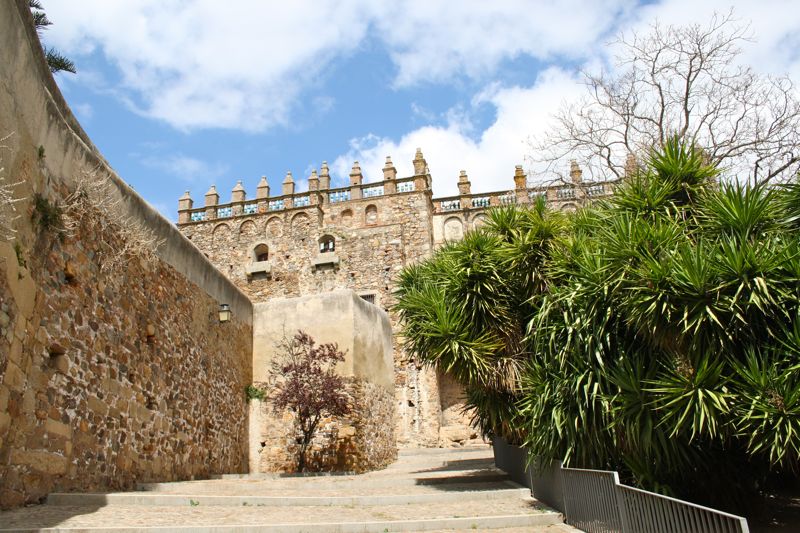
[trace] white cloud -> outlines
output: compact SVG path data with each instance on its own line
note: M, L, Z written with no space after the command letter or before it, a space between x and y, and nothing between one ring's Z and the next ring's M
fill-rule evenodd
M310 0L281 3L255 3L245 8L211 0L187 3L173 1L109 2L102 0L87 0L79 3L53 0L47 4L48 16L57 23L47 32L47 40L70 55L100 51L120 70L122 89L142 114L162 120L179 129L218 127L256 131L287 122L291 110L301 92L312 84L333 57L349 53L361 42L366 32L370 9L357 1L317 3Z
M496 120L478 135L468 129L469 113L456 108L454 115L464 114L464 122L451 117L445 127L427 125L407 133L398 140L377 138L369 135L351 142L351 150L336 159L333 169L343 184L353 159L358 159L368 179L379 180L385 155L392 155L401 175L411 175L411 161L416 147L422 147L434 179L434 195L441 196L456 194L458 170L467 169L474 193L511 189L514 166L533 154L526 140L547 131L552 114L566 101L577 99L584 90L577 73L551 68L541 74L532 87L505 87L498 83L490 83L472 99L472 106L491 104L496 110ZM800 3L783 0L769 0L760 3L742 2L735 5L735 14L745 24L749 23L755 40L743 47L742 61L764 74L773 75L789 74L795 81L800 79ZM714 0L701 3L691 0L667 0L625 14L617 22L618 28L646 32L655 18L664 24L708 23L714 13L727 13L731 7L730 1ZM596 70L602 66L613 68L613 47L599 46L600 33L591 31L586 34L578 33L575 55L586 49L583 65L586 70ZM416 71L424 68L425 58L420 55L418 68L414 52L398 60L401 81L423 75ZM560 52L565 53L568 45L561 43ZM437 68L434 59L433 72L448 72ZM462 59L453 57L454 69ZM419 50L429 50L424 40ZM447 34L449 29L446 25L441 33Z
M371 135L352 140L350 151L336 158L330 168L338 185L346 184L353 160L358 160L367 181L382 180L382 168L387 155L391 156L400 176L413 175L412 161L417 147L421 148L430 168L435 196L456 195L459 170L466 170L470 179L473 192L513 189L514 165L524 164L529 150L526 140L529 135L548 127L550 110L557 108L565 98L575 97L581 89L573 76L559 69L552 68L542 73L532 87L503 87L495 84L490 86L474 100L475 105L489 103L496 108L496 120L475 139L468 133L469 124L457 119L459 115L454 113L445 126L426 126L408 133L396 141Z
M376 21L380 37L386 41L391 57L399 69L395 83L400 86L416 85L421 81L449 81L449 77L462 75L477 77L490 74L502 60L525 55L544 60L551 60L557 56L582 58L591 53L592 47L613 25L616 20L636 4L630 0L602 0L592 1L574 0L546 1L512 0L493 2L482 0L462 0L457 3L427 0L387 3L387 8Z
M556 56L583 57L600 36L610 28L619 12L627 10L634 0L570 0L563 2L515 0L490 4L474 0L457 3L425 0L390 4L376 0L306 0L247 4L247 8L213 0L190 2L151 0L127 2L51 0L47 5L49 18L57 22L46 33L47 40L71 56L99 52L121 71L118 97L141 114L162 120L181 130L218 127L258 131L289 123L302 95L340 58L354 52L369 36L386 48L396 67L395 85L408 86L430 81L446 81L455 76L481 77L490 74L501 61L524 54L543 59ZM317 106L324 111L334 103L320 99Z
M211 163L192 157L182 154L164 155L148 155L139 159L146 166L164 171L173 177L178 178L187 183L195 183L199 185L204 185L212 183L217 179L226 175L229 171L229 165L218 163ZM137 156L139 154L131 154Z

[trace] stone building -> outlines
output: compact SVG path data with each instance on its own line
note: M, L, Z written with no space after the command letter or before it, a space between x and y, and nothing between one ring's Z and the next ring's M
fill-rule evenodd
M357 161L351 169L349 186L332 188L329 168L325 162L308 177L308 191L297 192L291 172L286 174L280 194L272 195L265 176L257 185L255 198L249 198L241 181L233 188L230 203L220 203L220 196L214 186L206 193L203 207L195 208L188 191L179 201L178 228L256 304L275 298L303 296L348 288L388 312L395 337L398 332L398 316L392 311L397 275L403 267L426 258L443 242L461 239L464 233L481 225L487 208L511 204L529 204L542 197L555 209L572 209L590 200L612 194L614 181L583 183L580 168L573 162L569 182L547 186L529 186L522 166L517 166L513 175L513 188L505 191L473 194L466 171L458 177L458 196L433 198L431 177L423 153L418 148L413 163L414 175L400 178L389 156L380 181L366 182ZM416 363L405 356L401 341L394 341L396 427L398 442L407 445L450 445L478 437L468 426L468 419L462 412L461 389L448 378Z

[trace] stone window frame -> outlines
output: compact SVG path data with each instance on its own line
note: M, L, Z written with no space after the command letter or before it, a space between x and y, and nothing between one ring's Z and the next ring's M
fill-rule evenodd
M327 253L334 253L336 250L336 239L333 235L329 234L324 234L317 239L320 254ZM329 242L330 247L326 246Z
M252 246L250 256L252 262L260 262L269 260L269 246L267 242L259 241ZM262 253L267 257L259 258L263 255L258 253L259 247L263 247L266 251Z

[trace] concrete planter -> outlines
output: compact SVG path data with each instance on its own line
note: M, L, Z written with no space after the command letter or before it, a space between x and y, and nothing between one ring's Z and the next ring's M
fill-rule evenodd
M526 466L528 456L526 448L509 444L505 439L495 436L492 441L495 463L497 468L507 473L514 482L529 488L531 487L531 478L529 470Z

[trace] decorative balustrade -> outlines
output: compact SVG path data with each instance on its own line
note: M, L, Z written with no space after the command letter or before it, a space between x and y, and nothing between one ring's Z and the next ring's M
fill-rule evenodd
M411 192L417 190L419 177L407 177L368 184L332 189L316 189L298 194L292 193L277 197L239 200L224 205L214 204L199 208L191 209L191 197L181 198L184 207L180 209L182 223L195 222L257 214L265 210L270 212L293 208L302 208L325 203L325 196L330 204ZM432 200L435 212L451 212L463 209L486 209L494 206L515 204L519 201L532 204L542 197L545 201L571 202L579 198L597 198L609 195L613 192L612 182L594 182L581 185L564 184L556 186L546 186L529 184L521 199L517 196L521 190L485 193L479 195L465 194ZM429 185L420 186L427 190Z
M347 201L349 201L351 198L350 190L340 190L334 191L329 193L329 203L337 203Z
M305 207L310 205L310 197L307 195L303 196L295 197L293 199L293 206L296 207Z
M397 183L397 192L400 193L411 192L415 190L415 186L414 181L406 181Z
M440 202L440 209L445 212L450 211L455 211L461 209L461 205L460 200L444 200Z
M362 189L362 197L365 198L375 197L384 195L384 188L383 184L378 186L366 187Z
M486 208L490 206L490 197L486 196L484 197L472 198L471 202L472 208Z
M515 204L517 201L516 195L512 193L507 193L499 196L499 200L501 205L506 205Z
M605 194L605 189L604 185L594 185L587 188L586 191L587 196L594 197L601 196Z
M570 187L571 188L563 188L557 189L556 194L558 199L574 199L576 196L575 189Z

